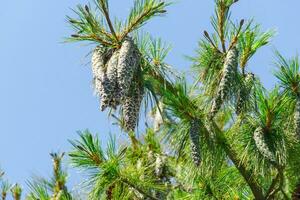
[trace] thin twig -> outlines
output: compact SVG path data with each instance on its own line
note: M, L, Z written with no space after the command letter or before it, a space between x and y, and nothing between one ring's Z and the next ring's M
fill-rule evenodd
M204 35L207 40L209 41L216 51L220 52L221 54L221 52L218 48L214 43L212 39L210 37L207 31L204 31Z
M105 17L110 30L113 36L115 37L116 41L118 41L118 38L112 24L109 14L108 9L105 5L106 4L102 1L104 0L100 0L101 8L102 6L103 13Z
M238 38L244 23L244 19L242 19L239 26L238 30L235 36L231 42L227 51L229 51L232 47L233 49L233 47L237 42Z
M121 181L131 187L138 191L138 192L151 199L152 200L159 200L158 198L154 197L146 192L144 191L136 185L134 184L133 184L126 179L124 178L122 178Z
M139 16L138 17L134 22L129 25L130 26L126 28L123 32L120 37L121 39L121 40L125 38L133 29L136 25L137 27L137 23L138 25L144 17L151 13L151 11L156 9L161 5L159 5L155 7L147 10Z
M225 39L224 31L225 21L225 11L226 7L225 3L221 1L220 4L220 9L218 13L218 30L219 28L218 32L219 32L218 34L220 38L222 46L222 49L224 53L226 52Z

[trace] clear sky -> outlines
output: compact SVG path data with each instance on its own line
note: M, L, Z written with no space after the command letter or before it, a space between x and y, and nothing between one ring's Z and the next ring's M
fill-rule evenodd
M76 131L88 128L105 140L109 132L115 130L107 118L105 113L101 113L98 108L98 102L92 91L91 76L91 70L87 64L90 60L84 56L90 51L90 47L82 44L66 44L62 43L64 37L71 34L70 28L65 22L65 15L72 15L71 9L80 3L86 4L88 0L25 0L10 0L1 2L0 20L1 24L0 33L0 155L0 164L12 182L23 182L33 173L44 175L50 174L51 164L49 152L58 150L67 152L70 146L67 140L77 138ZM275 28L278 32L271 45L260 50L252 60L249 67L259 75L269 89L276 82L271 74L272 66L273 51L276 47L286 56L292 56L299 52L300 45L299 0L241 0L233 7L232 15L237 19L254 17L257 22L261 23L263 29ZM157 18L145 26L144 29L154 35L162 38L173 45L173 50L168 58L169 63L184 71L189 68L190 62L184 59L184 55L192 55L204 30L212 30L209 20L214 11L213 0L177 0L176 4L170 7L168 16L161 18ZM134 0L109 0L113 15L125 17ZM72 172L71 179L77 176L76 173Z

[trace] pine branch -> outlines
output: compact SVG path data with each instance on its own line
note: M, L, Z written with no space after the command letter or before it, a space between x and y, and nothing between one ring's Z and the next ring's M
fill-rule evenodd
M124 178L122 178L121 181L124 182L124 183L138 191L140 193L152 200L159 200L158 198L154 197L150 194L149 193L144 191L144 190L140 188L135 184L131 183L131 182Z
M268 199L274 191L275 187L278 182L280 178L280 173L278 172L274 179L273 179L269 188L266 193L265 198L266 199Z
M160 15L166 12L165 8L169 5L170 5L170 3L166 3L158 0L135 0L134 5L134 7L132 8L130 13L125 27L121 34L120 39L123 40L128 34L134 30L135 30L142 26L153 17Z
M116 41L118 42L118 38L115 31L109 15L108 3L107 0L97 0L98 6L102 12L105 17L106 20L110 30Z
M248 184L251 189L252 192L256 199L261 200L265 199L264 198L263 192L260 185L256 182L252 176L253 173L249 170L247 168L238 158L237 153L233 151L226 139L221 130L218 130L218 127L215 123L214 126L218 131L217 132L218 143L221 144L227 155L233 162L236 167L240 172L244 179ZM162 77L155 73L150 74L161 84L165 86L167 90L171 92L176 96L178 92L176 88L169 82ZM186 113L187 119L192 120L194 116L189 113ZM195 105L191 102L189 102L185 105ZM156 91L162 95L165 95L161 92L163 91ZM210 135L209 134L209 132L205 129L206 134ZM199 110L196 106L194 109Z
M236 44L238 41L238 39L240 35L244 22L244 20L241 20L237 31L235 36L233 38L231 42L227 51L227 52L231 50ZM243 75L245 74L243 71Z
M82 168L87 168L89 169L98 168L105 160L103 151L100 145L100 141L96 138L95 139L87 129L85 132L79 132L79 137L80 135L81 140L69 141L72 145L74 149L73 151L69 153L69 155L74 166Z
M216 18L217 16L216 24L217 32L220 39L223 52L225 53L226 51L226 29L227 24L229 15L229 10L232 5L233 4L237 2L239 0L217 0L216 5L217 5L216 12Z
M207 31L204 31L204 35L205 37L210 43L217 52L221 53L221 52L213 41L209 35Z
M254 178L253 176L253 172L250 170L239 160L238 155L230 146L229 143L226 138L222 132L215 123L216 122L212 122L214 127L216 131L218 142L222 146L225 151L227 155L244 178L251 190L256 200L264 200L264 196L261 187Z
M241 47L241 54L240 65L241 69L245 68L249 60L257 51L259 49L264 46L268 44L275 33L274 30L270 30L265 32L261 32L260 27L261 26L257 25L252 26L252 21L250 20L246 26L246 28L240 33L240 37L238 39L239 46Z

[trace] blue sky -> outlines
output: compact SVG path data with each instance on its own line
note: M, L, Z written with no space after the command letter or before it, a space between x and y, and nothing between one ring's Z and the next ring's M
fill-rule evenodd
M67 140L77 138L76 131L88 128L95 133L99 134L102 139L106 141L108 133L116 130L107 118L106 113L101 113L98 108L98 102L92 91L91 72L88 65L89 59L85 57L92 47L81 44L68 44L62 43L64 37L71 34L70 29L65 22L65 15L72 15L71 8L80 3L88 3L83 0L75 0L71 1L63 0L58 1L34 0L21 1L15 0L1 2L0 20L1 24L0 41L0 90L1 94L0 103L0 167L6 171L11 181L23 183L33 173L49 175L51 167L49 152L54 151L68 151L70 146ZM271 45L260 50L252 60L249 66L251 70L258 74L268 88L274 86L275 80L271 74L273 55L272 51L276 48L288 57L295 55L299 50L300 45L299 0L242 0L232 8L232 16L237 19L254 17L256 21L262 24L263 30L275 28L278 32ZM212 30L209 20L214 11L212 0L179 0L176 4L170 7L168 16L161 18L157 18L143 28L154 36L160 37L172 44L173 48L167 61L181 70L188 70L190 63L184 59L184 55L192 55L197 46L197 42L202 35L203 30ZM125 17L134 0L110 0L112 14L121 18ZM72 172L71 179L75 177L77 173Z

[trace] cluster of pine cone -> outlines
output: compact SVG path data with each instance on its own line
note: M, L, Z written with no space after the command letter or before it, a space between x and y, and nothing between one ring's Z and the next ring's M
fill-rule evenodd
M139 78L141 58L140 53L135 43L131 38L127 37L122 43L121 47L118 49L112 49L98 45L93 52L92 57L92 72L93 74L95 91L100 98L100 108L102 112L108 107L115 109L121 104L123 115L123 128L127 131L134 131L138 120L140 107L143 96L143 88L141 80Z

